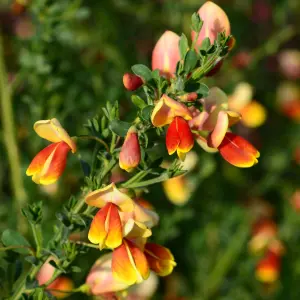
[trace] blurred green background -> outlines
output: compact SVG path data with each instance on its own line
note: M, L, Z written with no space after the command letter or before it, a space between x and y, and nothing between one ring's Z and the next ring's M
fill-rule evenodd
M171 249L178 264L172 276L162 279L153 299L211 299L230 300L265 299L300 299L300 201L295 193L300 187L300 124L300 54L299 50L300 4L299 0L241 0L214 1L225 10L230 20L232 33L236 39L236 46L227 58L221 70L216 76L204 79L209 88L216 85L231 95L239 83L247 81L253 88L253 99L262 104L267 113L267 120L259 128L250 128L243 125L236 126L233 130L249 140L261 151L259 164L250 169L239 169L229 165L216 154L206 153L195 145L199 164L188 175L194 191L181 206L173 204L165 194L162 186L156 186L142 196L153 205L162 219L153 233L155 240ZM87 119L99 114L106 101L119 101L124 119L132 120L134 116L130 99L131 94L123 88L122 77L134 63L142 63L151 66L151 52L156 42L166 29L190 37L190 17L205 1L196 0L129 0L91 1L69 0L58 1L38 0L19 2L2 0L0 4L0 24L2 32L3 56L12 93L13 115L16 125L15 131L8 134L17 138L19 161L16 156L13 163L8 160L3 106L1 107L0 150L0 232L7 228L16 228L19 215L19 205L43 199L45 214L44 227L45 240L51 236L57 209L68 200L71 194L79 195L84 176L77 157L73 156L69 158L66 172L56 185L47 188L36 185L25 174L26 168L36 153L45 146L46 142L38 137L32 129L34 121L57 117L71 135L84 134ZM286 251L280 259L279 279L271 284L264 284L255 277L255 266L262 257L251 254L248 249L248 242L251 238L251 223L262 217L270 219L278 225L278 237ZM78 286L84 282L87 271L99 255L96 250L91 252L76 263L86 272L69 274ZM80 156L89 161L91 157L91 149L87 143L86 148L80 148ZM1 102L7 101L7 88L1 83ZM84 299L82 295L73 295L71 299ZM0 83L5 75L1 66ZM265 214L264 206L273 212ZM16 197L21 197L23 201L16 201Z

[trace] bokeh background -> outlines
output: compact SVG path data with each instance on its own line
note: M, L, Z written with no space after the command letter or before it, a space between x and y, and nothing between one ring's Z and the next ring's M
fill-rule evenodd
M222 0L214 2L224 9L230 20L232 33L236 39L236 44L218 74L203 81L210 87L217 85L227 93L231 102L245 115L245 122L232 129L252 142L261 152L259 164L250 169L239 169L229 165L216 154L206 153L196 145L189 161L190 171L187 176L175 182L153 187L143 197L155 207L161 218L160 224L154 231L155 240L171 249L178 264L173 275L160 280L158 288L151 299L165 299L169 300L192 299L248 300L255 299L299 299L300 295L300 58L300 2L296 0ZM78 157L70 156L66 173L57 184L46 187L35 185L24 173L32 158L46 143L33 132L32 126L36 120L56 117L72 135L86 134L86 120L99 114L106 101L119 101L124 119L131 120L134 116L129 92L123 88L122 77L135 62L151 66L151 53L156 42L166 29L180 34L184 32L190 38L190 16L205 2L198 0L117 0L103 1L65 0L61 1L39 0L0 1L1 49L6 71L0 61L0 83L1 97L0 120L0 232L7 228L16 228L21 221L20 206L27 202L43 200L45 212L43 227L45 240L52 235L52 228L56 221L55 212L72 194L79 195L84 176ZM95 250L76 262L85 272L69 274L77 286L83 283L88 270L100 253ZM88 161L91 159L91 149L88 144L80 150L80 156ZM263 233L258 241L267 247L257 252L255 237L262 227ZM276 247L277 260L265 259L271 247ZM262 266L275 277L259 276ZM13 107L12 112L7 111L7 105L11 100ZM71 299L86 299L81 295L73 295ZM8 75L9 87L2 82ZM15 123L13 130L8 125L13 119ZM86 233L79 238L86 239ZM17 141L17 149L12 145Z

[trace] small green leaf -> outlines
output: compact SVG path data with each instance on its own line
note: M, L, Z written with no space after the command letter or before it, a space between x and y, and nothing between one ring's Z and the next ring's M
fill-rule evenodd
M1 240L5 247L13 246L22 246L31 247L31 246L27 240L18 232L10 229L6 229L2 234ZM17 252L22 254L26 254L30 253L30 250L25 248L15 248L17 249L12 249L12 251Z
M161 143L154 145L153 147L146 150L146 152L150 160L153 162L163 157L167 157L168 155L168 153L165 144Z
M138 107L139 109L143 109L146 105L147 107L147 105L144 100L140 97L136 95L132 95L131 98L132 101L134 105Z
M177 79L175 83L175 87L176 91L183 91L184 89L185 83L182 77L177 77Z
M132 70L135 74L139 76L147 82L151 80L152 78L152 73L150 69L146 66L141 64L137 64L133 66L132 65Z
M207 97L209 93L209 89L208 86L202 83L200 83L200 86L197 91L196 91L200 98L201 97Z
M111 130L113 132L119 136L124 137L126 136L127 132L131 126L131 124L130 123L118 120L113 120L112 122L111 120L109 127Z
M209 49L211 45L209 37L206 37L202 42L201 46L201 50L207 51Z
M76 266L72 266L71 268L71 272L76 273L80 273L82 271L80 267Z
M152 75L153 79L159 82L160 80L160 73L158 69L152 71Z
M201 29L203 25L203 22L200 17L198 13L197 12L193 13L193 14L191 18L191 20L192 26L191 24L191 29L196 32L200 32Z
M179 46L181 60L182 58L183 60L189 48L189 46L187 38L184 34L182 34L180 39L179 42Z
M186 55L184 61L184 71L187 73L191 72L196 66L198 61L198 57L195 51L193 50L189 50Z
M149 106L144 107L142 111L141 112L141 118L146 121L149 121L150 122L151 115L153 108L153 106L151 105L147 105Z

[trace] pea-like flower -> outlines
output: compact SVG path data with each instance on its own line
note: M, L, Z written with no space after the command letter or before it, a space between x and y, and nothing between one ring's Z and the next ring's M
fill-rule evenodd
M173 77L175 72L176 72L176 68L177 64L180 59L179 44L180 37L175 33L171 31L166 31L160 38L156 44L153 50L152 57L152 70L159 69L160 73L168 78Z
M31 176L33 181L38 184L48 185L53 183L57 181L62 174L65 168L66 164L67 155L70 150L74 153L76 152L76 145L67 132L63 129L61 125L57 119L54 118L50 120L43 120L39 121L34 124L34 129L39 136L51 142L52 143L37 154L34 158L26 171L26 175Z
M137 167L140 162L141 158L141 153L140 146L138 138L138 134L136 129L133 125L132 127L130 127L128 131L123 145L119 156L119 164L120 168L125 170L128 172L132 171L135 167Z
M278 280L280 274L281 262L281 257L271 251L267 251L267 252L263 258L259 261L256 267L256 273L255 271L256 278L260 281L264 283L270 284L273 283Z

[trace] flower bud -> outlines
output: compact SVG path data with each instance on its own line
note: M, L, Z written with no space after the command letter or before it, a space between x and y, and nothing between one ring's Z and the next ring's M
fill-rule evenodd
M191 92L193 93L188 93L178 97L181 100L179 101L186 102L195 102L198 98L198 94L195 92Z
M256 276L258 280L264 283L269 283L267 284L274 283L277 279L278 281L280 270L280 257L274 253L270 251L268 251L265 256L258 263L256 267Z
M230 24L227 16L225 12L217 5L210 1L205 2L198 11L198 13L202 21L204 22L201 30L196 44L199 46L201 46L203 40L208 37L210 40L211 44L213 44L218 34L225 31L225 34L228 35L230 34ZM196 32L192 31L192 40L196 39Z
M125 73L123 76L123 83L125 88L130 91L134 91L141 87L143 84L144 83L142 79L138 76L134 74L130 73Z
M119 164L120 168L125 170L129 172L136 167L137 167L140 162L141 158L140 146L139 144L138 135L135 127L133 125L128 131L123 145L119 156Z
M176 65L180 59L179 44L180 37L175 33L171 31L166 31L160 38L156 44L153 50L152 57L152 70L159 69L160 73L168 78L173 77L173 75L176 71Z

